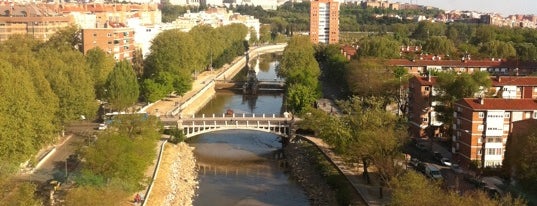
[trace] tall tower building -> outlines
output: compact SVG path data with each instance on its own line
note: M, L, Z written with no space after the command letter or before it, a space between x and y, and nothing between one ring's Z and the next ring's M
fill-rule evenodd
M312 0L310 8L310 38L312 42L316 44L318 43L333 44L338 43L339 39L339 4L338 0Z

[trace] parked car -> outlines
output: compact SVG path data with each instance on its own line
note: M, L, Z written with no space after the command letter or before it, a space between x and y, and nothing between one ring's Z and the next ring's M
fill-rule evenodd
M427 150L426 146L422 143L417 143L416 146L418 149L418 150L422 151L426 151Z
M411 158L411 161L410 159L409 164L415 168L417 168L417 167L420 162L417 158Z
M451 168L455 173L462 174L463 172L462 168L457 164L453 164L452 163Z
M106 130L107 128L107 124L102 123L100 124L99 125L98 130Z
M496 188L489 186L485 186L484 185L483 190L490 196L488 197L495 198L501 195L500 191Z
M441 158L440 162L441 162L442 165L447 166L451 166L452 164L450 160L451 159L445 158Z
M422 173L425 173L426 164L422 162L419 162L416 168L416 170Z
M433 151L433 157L436 161L440 162L442 158L445 158L440 153L435 151L434 153Z
M482 188L486 186L486 183L480 179L469 175L465 175L463 179L468 182L475 186L477 188Z
M443 178L443 177L440 171L436 166L432 164L427 164L425 168L425 174L430 178L437 180L442 180Z

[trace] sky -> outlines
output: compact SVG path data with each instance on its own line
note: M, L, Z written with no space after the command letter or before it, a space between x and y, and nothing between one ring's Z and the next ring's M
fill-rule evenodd
M507 16L513 14L537 14L537 0L412 0L412 3L421 5L432 6L445 10L466 10L484 12L491 12L498 13L504 16ZM389 2L410 3L411 0L393 0Z

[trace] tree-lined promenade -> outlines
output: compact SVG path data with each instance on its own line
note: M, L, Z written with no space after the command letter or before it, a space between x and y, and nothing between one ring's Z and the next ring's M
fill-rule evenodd
M3 188L15 188L9 192L0 194L0 201L7 203L12 202L27 205L39 204L37 199L27 198L36 189L36 185L11 181L10 177L18 171L20 164L29 160L29 165L35 164L34 155L43 147L54 143L65 128L70 122L82 119L93 120L99 118L98 113L99 108L103 108L107 111L123 111L132 112L131 106L140 100L145 102L158 100L173 92L180 95L189 90L196 74L210 68L219 68L225 63L242 54L248 49L248 42L244 40L249 31L244 25L235 24L215 29L207 26L200 26L187 33L176 30L163 31L154 41L151 54L145 61L141 56L141 52L137 51L131 62L123 61L117 62L102 50L97 48L90 51L85 55L78 50L80 45L79 30L72 26L57 33L46 42L40 42L25 36L13 36L7 41L0 43L0 50L3 54L0 58L0 84L2 120L0 135L0 184ZM85 146L79 151L82 161L81 170L70 174L69 179L76 182L79 189L71 190L66 200L74 205L92 203L99 205L117 205L118 201L128 201L132 193L144 187L146 178L144 172L154 159L155 149L162 127L154 117L141 115L123 117L112 123L107 131L98 135L97 140ZM258 43L253 38L251 43Z

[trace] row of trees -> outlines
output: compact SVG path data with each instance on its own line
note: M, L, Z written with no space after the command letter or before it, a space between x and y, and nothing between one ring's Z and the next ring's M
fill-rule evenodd
M537 53L537 36L533 34L532 30L521 28L515 29L498 27L486 25L475 25L456 23L447 25L442 23L433 23L423 21L416 25L411 24L405 25L399 25L399 29L392 34L374 34L361 39L358 44L360 44L359 55L380 58L400 58L399 47L409 45L422 46L420 53L411 53L404 57L411 59L415 59L417 55L424 53L440 55L447 59L458 59L469 54L475 58L514 58L524 61L536 61L535 57Z
M250 30L241 24L232 24L226 26L215 28L205 25L195 27L187 33L176 30L168 30L161 33L153 40L151 48L151 53L144 62L144 69L142 79L142 96L144 100L152 102L160 99L173 92L181 95L190 90L192 85L193 80L199 72L214 68L219 68L237 56L243 55L248 49L248 44L244 39Z
M320 95L320 88L318 80L320 73L319 65L315 58L315 50L308 36L294 36L289 42L283 53L283 56L278 69L278 75L285 78L287 87L286 94L286 104L291 111L299 113L305 108L312 105Z

